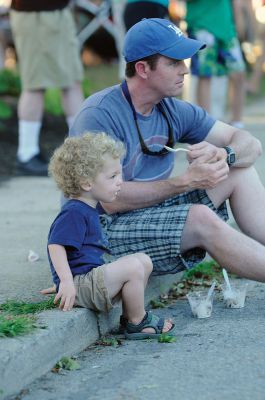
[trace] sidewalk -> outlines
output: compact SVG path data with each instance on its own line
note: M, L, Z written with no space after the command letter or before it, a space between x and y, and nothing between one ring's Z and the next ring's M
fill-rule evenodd
M50 225L58 211L61 195L50 178L37 178L21 177L0 183L0 227L1 254L0 269L0 304L9 299L16 299L22 301L43 301L46 297L40 294L40 290L52 284L46 253L46 240ZM79 352L96 341L99 337L118 325L120 309L116 309L109 315L97 315L91 311L83 309L75 309L70 312L64 313L58 310L52 310L42 313L38 320L45 329L38 329L29 335L8 339L0 339L0 399L17 392L53 367L58 360L64 355L69 356ZM180 275L168 275L170 276L152 278L148 286L146 297L146 303L153 299L158 297L160 293L167 292L173 282L177 281ZM30 249L39 254L39 260L35 262L29 262L27 258Z
M0 237L1 243L0 280L0 304L9 299L15 299L27 301L39 301L44 299L39 290L52 284L46 254L46 240L49 227L58 211L60 195L51 179L47 178L24 178L14 178L14 179L0 183ZM56 310L42 313L40 321L47 329L39 329L27 336L10 339L0 339L0 398L16 393L35 379L49 370L64 355L72 355L80 351L97 340L100 334L104 334L117 325L120 311L117 310L108 316L102 315L98 318L92 311L81 309L76 309L71 312L66 313ZM259 138L265 149L265 99L246 108L245 118L246 128ZM146 300L149 301L168 289L172 283L179 279L180 275L170 275L165 277L153 278L148 286ZM265 186L265 156L263 155L257 162L256 166L262 181ZM39 254L40 258L37 262L32 263L27 260L29 249ZM184 158L178 154L179 167L178 174L184 166Z

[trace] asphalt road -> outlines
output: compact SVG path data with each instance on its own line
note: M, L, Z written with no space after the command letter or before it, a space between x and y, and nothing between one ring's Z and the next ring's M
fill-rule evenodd
M18 399L25 400L56 400L60 399L91 400L162 400L178 399L183 400L264 400L265 396L265 352L264 339L265 317L264 313L265 285L252 283L243 309L226 309L219 292L215 294L213 313L209 319L197 319L192 316L187 300L180 300L165 309L155 310L159 314L173 317L178 328L176 343L159 343L155 341L122 341L122 345L109 347L96 345L88 348L77 356L76 361L81 365L79 370L56 373L50 372L29 386Z

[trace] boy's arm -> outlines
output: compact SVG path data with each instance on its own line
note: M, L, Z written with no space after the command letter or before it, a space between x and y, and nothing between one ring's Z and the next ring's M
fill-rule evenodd
M76 292L73 280L73 278L67 258L66 250L63 246L55 244L49 244L48 247L49 253L54 267L59 277L60 281L59 290L56 296L55 295L54 303L57 303L59 299L61 299L59 307L61 309L64 311L68 311L72 309L74 304Z

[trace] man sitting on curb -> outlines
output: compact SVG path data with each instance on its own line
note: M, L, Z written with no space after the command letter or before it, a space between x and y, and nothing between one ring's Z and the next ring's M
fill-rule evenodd
M205 46L202 42L185 37L181 31L169 21L161 19L145 19L133 26L125 35L124 54L126 62L126 79L123 83L94 94L85 101L70 131L70 136L81 135L86 131L105 131L114 138L123 142L126 148L126 155L123 161L123 175L125 182L116 200L110 204L101 203L105 211L102 217L102 224L109 238L112 253L117 256L139 252L145 252L152 258L155 275L177 272L186 268L191 268L203 259L206 251L222 266L234 273L255 280L265 282L265 191L253 166L262 151L260 142L247 131L240 130L212 118L201 108L175 98L181 94L184 78L188 71L184 61ZM189 164L185 172L175 177L169 177L174 165L174 154L165 150L164 145L172 147L178 142L187 144ZM225 223L228 216L225 202L228 198L232 211L242 234Z

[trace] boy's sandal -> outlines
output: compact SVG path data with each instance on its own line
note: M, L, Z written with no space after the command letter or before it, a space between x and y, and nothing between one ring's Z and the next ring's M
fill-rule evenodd
M126 338L133 340L148 339L157 338L163 333L170 336L175 336L175 326L173 323L171 329L166 332L163 332L164 325L166 320L157 316L148 311L142 321L137 325L127 322L125 331L124 332ZM143 332L141 331L146 328L152 328L155 332Z

